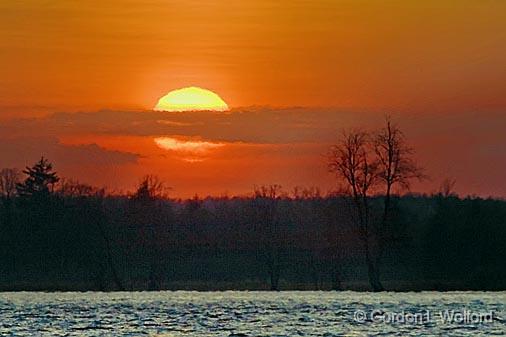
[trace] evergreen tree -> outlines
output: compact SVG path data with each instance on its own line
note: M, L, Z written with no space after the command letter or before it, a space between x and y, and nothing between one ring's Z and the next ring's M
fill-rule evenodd
M27 167L23 172L27 177L24 182L17 184L18 195L28 197L36 195L46 195L52 192L54 185L60 180L56 173L53 169L52 164L48 160L43 157L31 167Z

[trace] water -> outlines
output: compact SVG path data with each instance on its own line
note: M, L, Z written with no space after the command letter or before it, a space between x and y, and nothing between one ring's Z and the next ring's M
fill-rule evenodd
M218 336L411 336L473 336L506 335L506 292L396 293L317 292L180 292L59 293L0 293L0 336ZM443 321L441 313L450 315L451 321ZM468 314L467 321L457 313ZM488 315L491 311L494 315L490 321Z

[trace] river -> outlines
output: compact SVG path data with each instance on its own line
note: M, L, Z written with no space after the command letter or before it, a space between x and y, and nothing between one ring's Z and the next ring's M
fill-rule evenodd
M78 293L66 292L58 293L24 292L0 293L0 336L7 336L224 336L238 337L255 336L475 336L506 335L506 292L430 292L408 293L312 292L250 292L238 291L214 292L162 291L158 292L118 292L108 293L92 292Z

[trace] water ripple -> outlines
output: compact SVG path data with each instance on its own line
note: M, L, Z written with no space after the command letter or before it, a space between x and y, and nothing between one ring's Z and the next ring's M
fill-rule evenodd
M153 336L162 337L193 336L222 336L235 337L316 336L330 337L339 336L476 336L503 335L506 330L506 292L396 293L316 292L180 292L55 293L35 293L25 292L0 294L0 336ZM494 311L493 322L478 323L460 322L443 322L435 316L430 320L414 323L381 321L368 317L358 321L354 315L361 310L366 316L375 311L379 313L405 313L412 314L425 312L438 313L446 310L481 313Z

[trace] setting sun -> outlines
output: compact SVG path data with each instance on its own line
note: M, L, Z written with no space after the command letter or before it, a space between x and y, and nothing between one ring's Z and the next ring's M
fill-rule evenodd
M154 109L157 111L201 111L205 110L216 111L225 111L229 110L228 105L215 93L209 90L197 87L189 87L175 90L170 92L166 95L160 98Z

